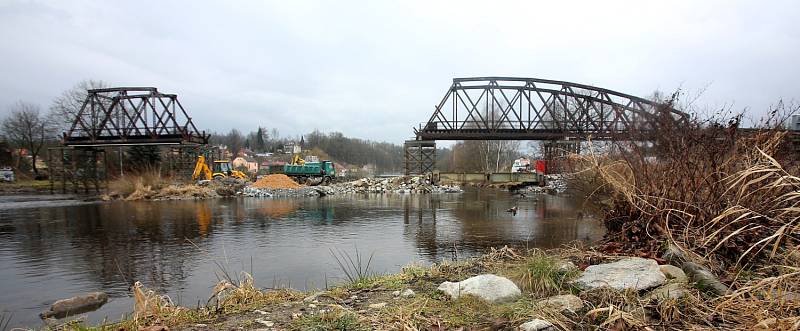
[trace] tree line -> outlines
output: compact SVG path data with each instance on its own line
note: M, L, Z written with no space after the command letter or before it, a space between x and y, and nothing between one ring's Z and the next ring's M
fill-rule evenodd
M18 155L14 155L8 160L2 160L10 163L18 168L23 167L29 167L35 176L39 175L40 170L37 166L37 161L46 147L57 144L60 133L68 129L72 119L77 115L86 96L86 90L90 89L107 87L107 84L101 81L87 80L79 83L72 88L65 91L54 99L46 111L38 104L25 101L19 101L11 106L8 115L0 121L0 138L10 151L11 147L18 151ZM30 164L26 164L19 151L26 150L31 159Z

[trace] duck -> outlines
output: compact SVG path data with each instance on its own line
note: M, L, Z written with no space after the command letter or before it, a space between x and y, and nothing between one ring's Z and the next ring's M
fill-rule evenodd
M517 210L517 206L513 206L513 207L505 211L513 214L516 214Z

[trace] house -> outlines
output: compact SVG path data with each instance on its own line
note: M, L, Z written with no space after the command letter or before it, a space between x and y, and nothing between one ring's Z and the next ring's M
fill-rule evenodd
M234 168L238 168L245 167L249 173L254 173L258 172L259 166L258 162L254 159L249 157L240 157L233 159L232 164Z
M254 155L253 151L247 148L244 148L240 149L237 156L242 157L251 157Z
M302 151L302 147L298 144L294 142L289 142L283 146L283 151L287 154L298 154Z

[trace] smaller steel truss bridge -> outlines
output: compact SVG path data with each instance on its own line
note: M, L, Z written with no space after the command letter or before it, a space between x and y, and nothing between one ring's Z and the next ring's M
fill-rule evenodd
M87 90L88 94L68 131L63 135L62 140L64 146L84 147L120 145L140 145L181 144L198 145L207 144L209 135L198 130L178 100L177 95L161 93L155 87L118 87Z
M417 140L550 140L579 139L610 140L636 132L647 132L657 123L659 116L668 116L677 121L688 119L688 115L666 105L642 98L602 88L568 82L534 78L496 77L475 77L471 78L456 78L427 122L414 129Z

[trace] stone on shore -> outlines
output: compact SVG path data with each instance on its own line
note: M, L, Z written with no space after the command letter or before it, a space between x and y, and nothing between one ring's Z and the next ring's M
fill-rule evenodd
M660 265L659 268L664 275L670 280L674 279L676 281L681 282L685 282L689 281L687 277L683 270L675 266L671 265Z
M54 318L61 318L96 310L108 301L108 295L102 292L92 292L85 295L59 300L53 303L49 309L41 313L40 317L44 319L53 317Z
M584 305L583 301L578 297L574 295L570 294L564 295L559 295L546 298L537 302L538 305L544 306L560 312L576 312L583 309Z
M437 288L455 300L462 295L472 295L490 303L499 303L513 301L521 295L520 289L509 279L491 274L484 274L469 278L460 282L444 282Z
M681 265L683 270L690 278L694 282L696 287L708 293L719 295L723 295L727 294L729 290L727 286L720 282L713 274L710 270L702 266L692 262L686 262Z
M608 287L619 290L633 289L639 291L648 289L662 285L666 282L666 278L659 268L659 266L655 260L635 257L630 257L615 262L589 266L579 278L573 282L577 286L586 289L592 289L604 287Z
M381 309L385 307L386 307L387 303L385 302L379 302L381 303L376 303L370 304L369 303L368 308L373 309Z
M686 284L678 282L669 283L654 290L647 295L647 299L655 299L661 301L669 299L676 300L680 299L684 297L688 294L686 287Z
M539 319L534 319L523 324L519 326L519 329L525 331L545 331L556 330L555 326L551 323L547 321Z

